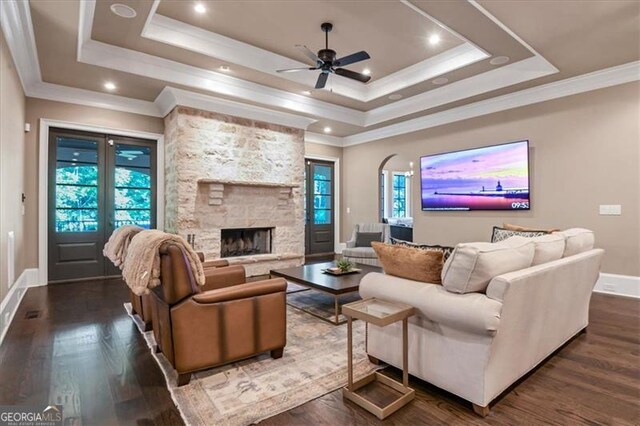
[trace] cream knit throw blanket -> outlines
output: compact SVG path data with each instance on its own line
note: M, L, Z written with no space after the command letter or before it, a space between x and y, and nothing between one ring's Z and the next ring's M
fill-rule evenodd
M126 257L127 250L131 240L138 233L144 229L135 225L125 225L114 230L104 247L103 252L104 256L111 260L117 268L123 269L123 264Z
M139 295L148 294L149 290L160 284L160 248L163 244L170 243L178 245L184 252L189 263L197 285L205 285L205 277L202 265L195 251L181 236L167 233L156 230L147 230L139 233L132 239L128 248L123 270L123 278L134 294Z

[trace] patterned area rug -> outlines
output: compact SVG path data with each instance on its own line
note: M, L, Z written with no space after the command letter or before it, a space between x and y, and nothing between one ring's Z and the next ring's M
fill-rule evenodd
M287 343L283 358L274 361L268 354L194 374L189 385L176 387L176 373L163 355L152 352L167 380L169 390L186 424L191 425L246 425L255 423L296 407L340 388L347 383L347 370L346 325L335 326L291 307L287 307ZM365 352L365 322L357 321L353 323L354 355L354 376L356 380L379 368L369 362ZM153 331L142 333L149 347L153 348L155 344ZM125 303L126 310L131 316L131 304ZM133 316L134 320L142 332L138 318Z
M335 311L334 298L332 295L290 282L288 282L287 293L287 304L310 314L333 322L335 319ZM340 306L355 301L360 300L359 294L356 292L342 295L339 298ZM339 324L344 324L347 318L340 314L338 318Z

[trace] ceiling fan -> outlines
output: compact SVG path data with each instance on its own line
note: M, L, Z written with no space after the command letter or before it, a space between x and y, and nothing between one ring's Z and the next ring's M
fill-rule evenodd
M340 67L345 66L365 60L370 59L369 54L365 51L360 51L344 57L336 59L337 53L328 47L328 34L333 28L333 24L325 22L321 26L322 31L325 32L325 48L318 51L317 55L306 46L302 45L296 45L297 48L310 59L315 62L315 67L307 67L276 70L280 73L301 71L308 70L321 70L315 86L316 89L321 89L325 87L329 74L333 74L359 81L363 83L368 82L372 77Z

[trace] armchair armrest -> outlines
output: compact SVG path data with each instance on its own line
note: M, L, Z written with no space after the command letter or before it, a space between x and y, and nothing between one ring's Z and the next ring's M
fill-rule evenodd
M205 269L205 285L201 287L203 292L246 283L246 276L244 267L240 265L235 265L233 266L222 267L210 269Z
M216 260L202 261L202 264L203 268L217 268L229 266L229 264L228 260L222 259L214 259Z
M285 292L288 284L284 278L276 278L257 282L243 284L212 290L197 294L192 297L195 302L203 304L207 304L216 303L259 296L275 293Z
M356 241L354 240L350 240L346 242L346 248L355 248L356 244Z

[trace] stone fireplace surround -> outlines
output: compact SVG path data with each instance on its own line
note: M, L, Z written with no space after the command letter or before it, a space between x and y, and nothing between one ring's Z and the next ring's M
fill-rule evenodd
M304 130L265 123L178 106L165 117L165 226L167 231L183 235L196 234L195 248L204 252L207 259L221 258L221 230L235 228L272 228L271 253L226 258L233 264L244 264L248 275L266 274L272 269L301 265L304 261L304 196L302 189L304 174Z

